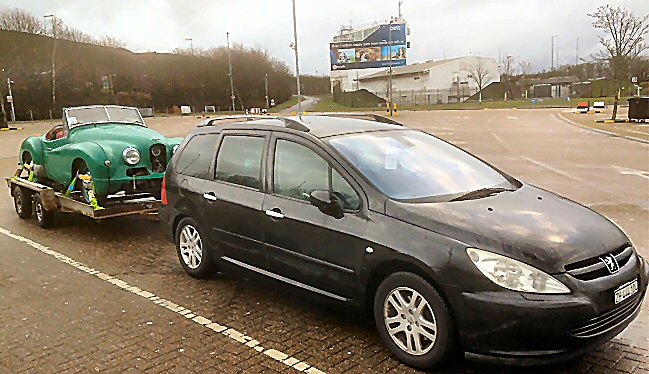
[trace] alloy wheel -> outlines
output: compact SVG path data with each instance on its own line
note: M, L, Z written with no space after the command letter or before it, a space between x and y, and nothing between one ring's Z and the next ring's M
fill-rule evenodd
M431 307L426 299L414 289L407 287L399 287L392 290L385 299L384 303L383 312L384 322L389 335L397 346L405 352L412 355L419 356L426 354L433 348L437 337L437 324L436 319Z
M179 239L180 253L184 263L191 269L195 269L200 266L203 254L203 247L200 235L197 229L190 225L186 225L182 230Z

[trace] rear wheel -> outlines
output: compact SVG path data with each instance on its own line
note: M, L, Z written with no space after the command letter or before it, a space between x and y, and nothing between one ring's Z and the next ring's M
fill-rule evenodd
M393 354L401 361L413 367L420 369L430 369L442 363L452 352L454 348L454 330L450 314L444 301L432 285L422 278L414 274L405 272L400 272L391 275L384 280L378 288L374 300L374 315L377 328L382 339Z
M205 278L211 275L215 270L215 265L209 255L204 239L203 231L199 228L197 223L193 219L186 217L179 222L176 233L176 244L178 257L183 268L190 276L197 278Z
M19 186L15 186L12 192L16 212L18 216L22 219L29 219L32 214L32 202L30 194L24 189Z

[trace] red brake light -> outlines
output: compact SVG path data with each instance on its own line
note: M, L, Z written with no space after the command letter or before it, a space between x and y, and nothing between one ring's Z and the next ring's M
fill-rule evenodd
M167 205L168 203L167 195L166 190L166 173L164 177L163 177L161 193L161 203Z

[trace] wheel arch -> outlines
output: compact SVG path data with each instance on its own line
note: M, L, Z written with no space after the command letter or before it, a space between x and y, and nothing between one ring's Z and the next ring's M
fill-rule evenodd
M365 300L366 310L373 316L372 310L374 303L374 297L379 286L386 278L392 274L400 272L408 272L419 276L428 282L435 289L445 302L452 319L456 321L454 309L444 290L440 287L439 283L431 273L431 270L426 270L423 264L420 265L404 259L392 259L383 262L374 267L371 271L366 284L365 291Z
M42 142L40 138L36 137L30 137L25 139L21 145L19 156L19 160L22 164L25 160L24 155L27 153L31 154L33 162L38 165L43 165L44 160L43 153Z

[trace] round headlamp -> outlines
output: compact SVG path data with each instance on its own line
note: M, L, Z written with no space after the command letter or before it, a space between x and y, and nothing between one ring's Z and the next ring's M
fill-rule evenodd
M138 163L140 160L140 154L138 150L134 148L126 148L123 153L123 157L125 162L130 165L134 165Z

